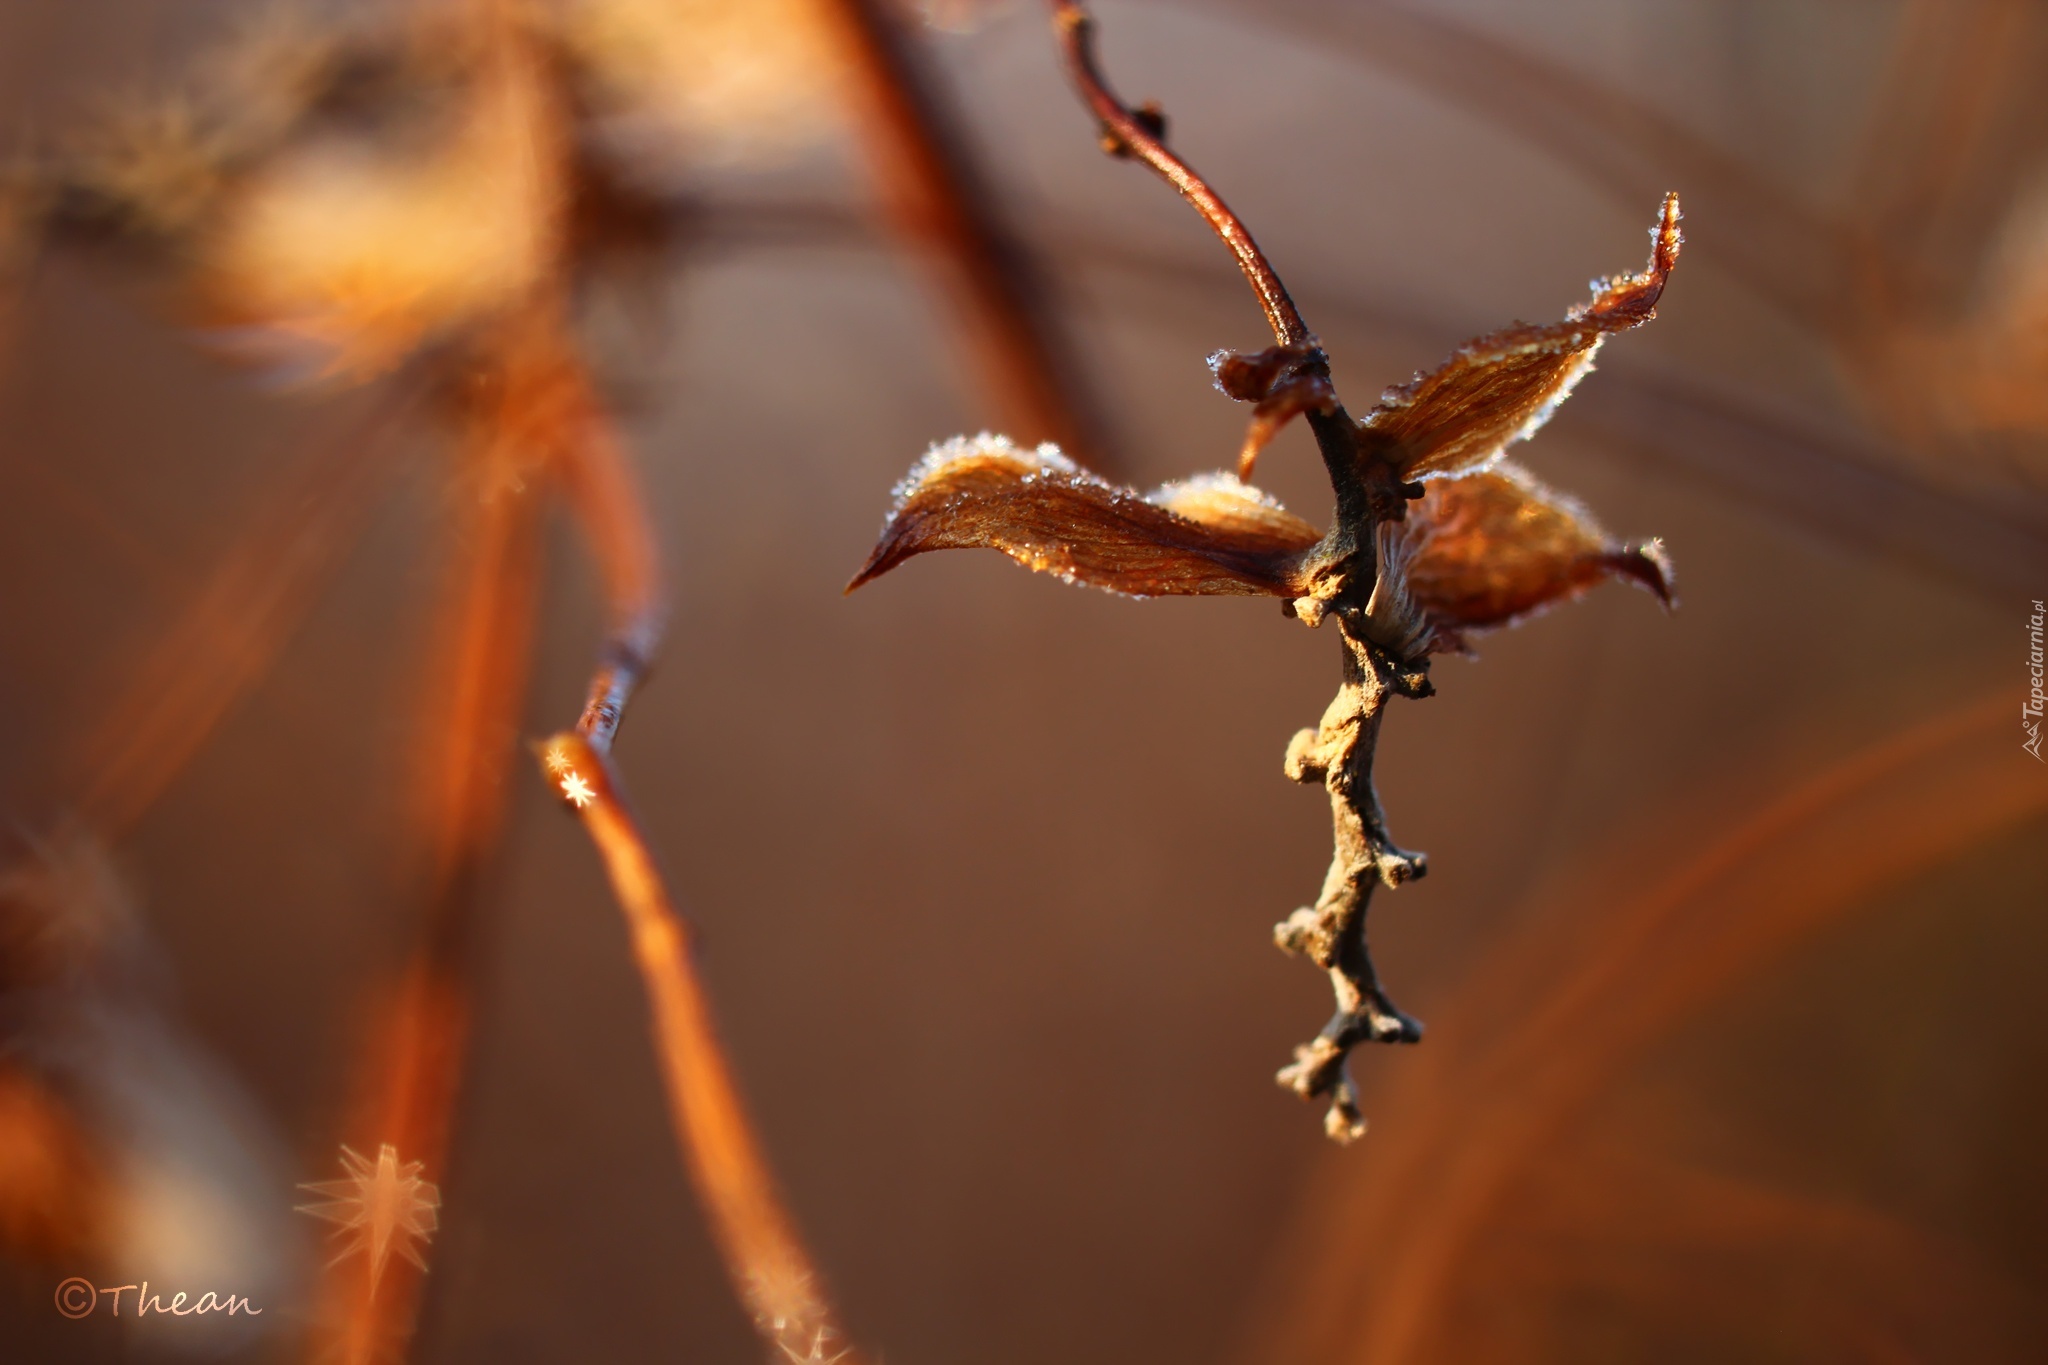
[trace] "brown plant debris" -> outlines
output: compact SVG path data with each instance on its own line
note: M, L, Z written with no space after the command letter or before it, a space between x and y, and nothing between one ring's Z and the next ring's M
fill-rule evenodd
M1085 474L1049 445L1029 452L990 434L940 444L906 477L878 544L848 591L927 550L986 547L1066 581L1139 596L1267 594L1283 598L1283 611L1312 627L1334 617L1344 645L1342 686L1317 728L1296 735L1284 762L1289 778L1326 787L1334 816L1334 855L1319 898L1275 927L1275 942L1329 972L1338 1008L1277 1079L1304 1098L1329 1096L1328 1133L1345 1142L1365 1131L1346 1058L1358 1042L1417 1042L1423 1031L1383 991L1366 942L1366 911L1375 886L1396 887L1425 873L1426 859L1394 845L1372 781L1372 760L1386 698L1430 696L1429 655L1464 648L1469 634L1511 624L1611 577L1633 581L1672 605L1672 568L1660 544L1614 541L1583 508L1500 457L1508 446L1534 434L1590 368L1605 337L1650 319L1680 250L1678 197L1662 203L1647 268L1599 283L1592 298L1554 325L1517 324L1466 343L1434 370L1389 390L1361 420L1349 417L1334 391L1325 355L1249 231L1207 183L1163 144L1164 120L1130 108L1108 90L1094 59L1092 19L1072 0L1053 0L1054 26L1082 100L1100 121L1105 148L1150 166L1188 200L1232 251L1266 314L1277 344L1257 353L1218 352L1210 359L1220 390L1255 407L1236 476L1216 473L1141 495ZM1261 447L1295 415L1310 423L1336 498L1331 525L1323 535L1246 482Z

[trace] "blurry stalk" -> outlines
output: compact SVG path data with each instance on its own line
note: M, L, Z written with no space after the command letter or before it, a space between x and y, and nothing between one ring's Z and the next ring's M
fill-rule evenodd
M665 611L655 536L629 465L594 395L587 394L562 425L559 472L598 566L608 601L609 628L578 724L539 747L543 772L581 819L601 859L626 921L633 955L649 996L653 1037L682 1158L741 1301L766 1342L792 1361L857 1361L819 1273L781 1196L719 1037L708 994L695 968L690 926L679 916L609 758L625 709L659 646Z
M667 611L657 542L634 470L596 394L579 371L578 400L566 424L559 471L571 509L597 565L608 607L607 633L578 728L601 750L608 751L622 718L626 703L650 669L661 640Z
M1798 1267L1797 1315L1772 1323L1772 1342L1783 1358L1840 1361L1966 1360L1978 1365L2027 1359L2015 1346L2030 1336L2014 1313L2025 1293L1957 1236L1907 1220L1834 1191L1812 1193L1643 1150L1640 1137L1617 1137L1574 1145L1547 1168L1541 1197L1518 1199L1467 1264L1496 1293L1585 1298L1587 1290L1689 1325L1696 1336L1749 1319L1793 1264ZM1525 1328L1502 1342L1498 1326L1458 1322L1459 1340L1439 1359L1556 1359L1565 1352Z
M363 418L350 423L281 488L262 501L247 530L221 559L189 607L148 653L119 697L103 710L76 763L74 814L84 824L111 841L129 830L211 738L221 721L272 666L363 530L377 495L388 484L398 429L416 410L419 386L414 376L402 375L390 381Z
M1995 145L2012 94L2035 83L2027 26L2039 22L2038 6L2023 0L1910 0L1899 8L1887 70L1870 104L1871 113L1851 161L1847 200L1859 206L1871 230L1905 256L1928 263L1944 288L1966 287L2009 184L2028 167L2006 163L2010 151L2039 150L2022 145L2002 150Z
M2048 787L2013 750L2010 697L2002 692L1858 751L1753 813L1632 898L1609 898L1616 908L1580 915L1570 942L1562 942L1558 916L1539 915L1541 932L1513 938L1490 955L1433 1032L1434 1048L1408 1070L1386 1105L1404 1118L1385 1133L1375 1162L1333 1188L1319 1184L1315 1224L1301 1241L1273 1329L1260 1343L1258 1357L1403 1364L1438 1357L1439 1336L1477 1241L1575 1118L1653 1045L1772 960L1866 905L1880 889L1931 870L2048 808ZM1617 878L1598 864L1573 878L1577 898Z
M691 930L677 913L640 826L629 808L604 749L580 729L556 735L543 749L543 766L570 796L600 856L625 918L635 960L650 998L654 1041L684 1162L709 1217L713 1233L742 1302L765 1339L792 1361L859 1361L782 1197L720 1041L708 996L695 967Z
M542 558L542 519L552 493L564 492L597 563L611 611L605 647L573 745L606 796L590 827L618 889L656 1012L656 1034L685 1156L744 1300L767 1338L790 1359L847 1358L840 1332L746 1118L676 919L637 828L614 793L604 754L660 640L663 611L658 560L642 497L579 352L569 311L583 261L567 217L595 192L577 154L566 73L518 0L461 0L459 31L475 43L476 73L466 92L456 171L489 177L489 231L506 239L499 292L422 298L407 275L406 239L375 244L396 254L392 280L345 269L299 295L253 280L254 314L282 337L337 346L343 369L364 369L410 348L416 357L378 400L370 424L323 456L216 572L88 745L80 809L87 822L116 833L133 824L200 749L238 698L266 672L363 525L385 470L392 428L428 393L455 418L456 546L434 631L438 655L425 688L414 826L422 832L424 914L410 962L379 1001L346 1125L366 1151L393 1147L407 1167L443 1179L462 1090L475 992L485 888L507 812L508 776L532 662ZM868 10L881 120L903 146L905 216L956 260L994 373L1039 433L1089 451L1093 447L1016 249L998 231L961 152L942 138L890 21ZM423 1268L406 1259L346 1254L327 1268L309 1343L313 1360L358 1365L407 1357L423 1304Z
M576 734L548 746L551 761L572 745L578 766L598 781L602 795L587 817L629 918L635 953L655 1005L657 1039L685 1157L744 1302L769 1340L793 1358L818 1358L842 1339L745 1117L702 992L683 954L683 933L602 759L659 644L664 610L655 540L642 497L577 349L567 315L571 261L559 214L576 189L565 107L525 29L500 5L478 9L495 45L476 116L503 120L531 178L530 221L509 228L536 233L536 256L548 264L524 303L485 329L480 379L466 375L464 478L470 551L454 585L449 657L430 696L445 699L433 722L431 907L420 948L395 1000L376 1061L363 1132L440 1177L461 1085L475 964L479 884L503 822L506 775L530 664L540 553L538 520L546 484L559 479L597 564L609 608L606 639ZM333 1267L324 1318L339 1334L326 1351L350 1365L403 1356L419 1313L421 1273L396 1259L379 1285L363 1258Z
M1084 369L1050 306L1048 291L1027 250L1007 227L993 191L963 133L965 120L950 106L916 34L891 0L819 0L849 62L850 83L866 145L894 223L907 241L939 263L949 291L957 302L1003 427L1027 442L1051 440L1083 464L1102 472L1117 472L1098 405L1085 380Z
M463 506L454 539L459 547L434 635L443 647L431 675L418 826L426 832L425 915L418 942L379 1019L350 1127L369 1150L389 1143L436 1181L443 1176L465 1067L485 880L503 823L520 716L527 691L537 610L543 503L548 474L544 433L552 418L545 408L557 388L544 321L508 327L499 356L481 371L462 439L456 481ZM381 1283L373 1278L369 1257L349 1257L330 1266L322 1291L318 1359L335 1358L349 1365L403 1358L421 1300L421 1271L401 1257L386 1261Z
M443 1181L464 1074L478 963L483 884L499 840L532 660L542 554L542 513L561 433L585 396L568 329L564 222L570 144L560 94L513 0L467 0L482 59L467 115L497 149L517 212L500 230L521 236L524 255L539 265L522 294L481 326L442 377L458 419L459 551L436 639L446 643L428 689L420 825L426 832L426 914L412 958L377 1025L352 1124L370 1151L388 1143L433 1182ZM423 1270L405 1260L352 1256L331 1265L323 1287L312 1359L358 1365L405 1358L420 1310Z

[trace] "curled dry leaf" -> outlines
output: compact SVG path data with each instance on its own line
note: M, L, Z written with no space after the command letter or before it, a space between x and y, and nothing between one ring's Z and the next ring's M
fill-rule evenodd
M848 586L849 592L916 554L950 548L995 548L1034 571L1053 573L1066 581L1133 595L1295 595L1302 590L1303 557L1321 540L1321 533L1262 493L1223 473L1166 486L1147 496L1109 483L1080 469L1049 444L1025 451L1005 438L985 434L937 445L897 488L897 503L870 558Z
M1208 357L1217 388L1234 399L1256 404L1239 457L1237 474L1242 481L1251 479L1259 453L1290 420L1306 411L1334 412L1337 400L1321 349L1311 341L1293 345L1277 345L1255 353L1219 351Z
M1545 486L1521 467L1505 459L1489 469L1460 477L1431 481L1423 498L1411 506L1400 531L1413 550L1405 568L1408 591L1435 629L1435 648L1458 648L1461 633L1507 626L1551 605L1576 596L1607 578L1624 578L1653 593L1668 609L1673 603L1672 566L1659 541L1627 544L1611 538L1580 503Z
M1464 343L1436 370L1390 390L1359 423L1360 453L1387 461L1406 479L1453 475L1485 467L1511 444L1537 431L1589 369L1606 334L1632 328L1650 319L1681 247L1679 198L1670 194L1652 231L1654 246L1648 267L1642 273L1614 277L1598 285L1592 301L1573 310L1563 322L1541 326L1518 324Z

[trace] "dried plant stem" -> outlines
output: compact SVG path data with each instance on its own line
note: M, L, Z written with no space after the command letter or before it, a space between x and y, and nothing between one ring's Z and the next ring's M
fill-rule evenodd
M607 636L577 729L599 753L609 751L628 701L654 663L667 613L655 537L638 480L609 420L578 367L580 403L561 455L561 473L570 503L596 557L610 606Z
M823 1293L823 1282L780 1196L717 1033L711 1007L693 962L690 930L675 910L643 833L626 804L608 759L577 731L556 734L542 749L547 773L570 797L593 841L627 922L633 953L650 998L654 1040L682 1153L739 1294L766 1340L793 1360L854 1360L838 1318Z
M1097 405L1062 328L1047 304L1048 292L1024 245L1009 231L990 188L911 32L888 0L823 0L848 61L864 134L898 228L906 238L944 264L989 385L1004 411L1005 424L1020 437L1052 441L1077 460L1103 471L1114 467Z
M665 613L656 539L630 464L587 377L573 358L564 356L558 370L562 398L556 461L582 531L598 562L607 595L610 626L578 725L539 746L543 769L559 794L580 816L606 868L629 931L633 955L649 994L654 1039L681 1153L741 1299L765 1338L791 1360L854 1360L814 1265L782 1201L718 1036L710 1002L692 961L689 927L677 911L608 758L627 704L659 647Z
M1346 1142L1365 1131L1356 1089L1344 1066L1350 1048L1361 1041L1417 1042L1423 1027L1396 1007L1380 987L1366 944L1366 913L1375 886L1396 887L1426 871L1425 857L1398 849L1389 838L1372 779L1372 761L1385 701L1404 686L1401 667L1370 642L1346 639L1343 684L1317 729L1300 731L1289 746L1284 770L1293 781L1324 784L1332 804L1335 852L1318 904L1299 910L1275 928L1275 941L1283 950L1303 955L1330 974L1338 1009L1319 1037L1296 1049L1296 1059L1277 1079L1304 1099L1332 1096L1325 1127L1333 1138Z
M476 111L517 135L530 215L515 227L533 234L539 255L552 263L524 300L477 333L463 393L464 493L473 521L464 540L472 548L455 591L444 684L429 694L446 700L429 727L439 746L430 776L430 909L422 941L391 1014L368 1112L371 1133L438 1181L445 1164L461 1084L473 990L480 883L502 823L509 770L531 662L541 556L541 513L551 478L561 476L596 554L613 608L610 639L584 715L584 729L607 746L658 642L662 616L656 555L639 494L571 334L561 207L570 174L564 105L515 8L502 0L475 0L487 58ZM422 1290L418 1268L391 1260L381 1285L355 1260L334 1279L340 1322L339 1357L350 1364L403 1355L415 1323Z
M1389 695L1430 696L1427 659L1397 627L1389 634L1388 605L1406 600L1402 563L1380 553L1380 524L1400 521L1420 486L1404 484L1391 465L1362 449L1357 426L1329 385L1328 360L1280 278L1245 226L1201 176L1164 145L1164 117L1155 109L1135 113L1111 92L1095 60L1093 20L1076 0L1050 0L1054 31L1076 90L1102 125L1105 151L1139 159L1176 189L1228 247L1259 302L1297 381L1318 381L1324 400L1302 412L1314 435L1337 502L1330 530L1309 557L1310 593L1286 609L1313 628L1327 616L1337 619L1345 648L1343 685L1318 731L1299 734L1287 755L1286 772L1297 781L1323 781L1331 797L1335 829L1333 863L1319 902L1275 927L1275 941L1285 950L1303 952L1330 974L1338 1008L1331 1022L1275 1079L1304 1098L1331 1096L1325 1129L1337 1140L1348 1141L1365 1131L1355 1089L1344 1067L1350 1048L1360 1041L1414 1042L1422 1027L1395 1007L1379 985L1366 940L1366 910L1374 883L1395 886L1424 874L1426 860L1391 845L1370 774L1384 701Z
M429 738L422 825L427 829L426 916L413 958L389 999L370 1052L352 1126L371 1150L387 1142L434 1180L443 1178L463 1077L473 1000L481 885L501 827L532 652L547 449L538 439L532 406L550 391L544 353L513 341L484 382L497 399L471 415L459 481L467 522L437 638L447 641L428 695L438 700L424 727ZM372 1279L367 1258L350 1258L331 1267L322 1293L324 1338L314 1357L353 1364L403 1358L416 1321L423 1286L420 1270L398 1257L386 1262L381 1280Z
M2009 698L1993 695L1933 718L1854 753L1752 811L1630 897L1601 896L1580 920L1584 953L1554 942L1571 907L1556 905L1530 937L1502 943L1449 1008L1442 1041L1395 1092L1405 1120L1370 1169L1317 1196L1332 1214L1326 1229L1366 1227L1402 1254L1373 1264L1368 1281L1356 1280L1362 1262L1334 1244L1317 1244L1275 1322L1284 1339L1264 1341L1259 1358L1370 1360L1385 1365L1444 1356L1438 1333L1475 1239L1582 1113L1626 1067L1757 969L1869 902L1874 892L1926 872L2048 808L2048 785L2012 759ZM1598 865L1574 881L1580 889L1607 881ZM1471 1140L1445 1143L1451 1126Z
M1154 110L1143 118L1112 94L1097 65L1094 48L1094 21L1076 0L1051 0L1056 35L1076 89L1103 126L1105 146L1113 154L1137 157L1174 187L1197 211L1231 251L1258 298L1279 343L1287 347L1314 342L1286 288L1247 229L1202 177L1163 144L1163 117Z

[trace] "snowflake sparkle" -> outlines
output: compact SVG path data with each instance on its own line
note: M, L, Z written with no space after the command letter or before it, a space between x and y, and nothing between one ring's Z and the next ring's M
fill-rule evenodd
M569 771L562 776L560 785L563 795L579 809L587 807L595 798L595 791L581 775L573 771Z
M296 1206L298 1211L338 1224L338 1235L351 1235L335 1259L335 1264L359 1250L367 1252L373 1289L381 1277L389 1255L395 1251L423 1271L428 1267L417 1249L437 1229L440 1198L437 1186L418 1177L424 1163L417 1161L400 1163L395 1146L382 1144L374 1163L344 1145L340 1151L347 1179L335 1181L302 1183L300 1189L326 1197L327 1202Z

